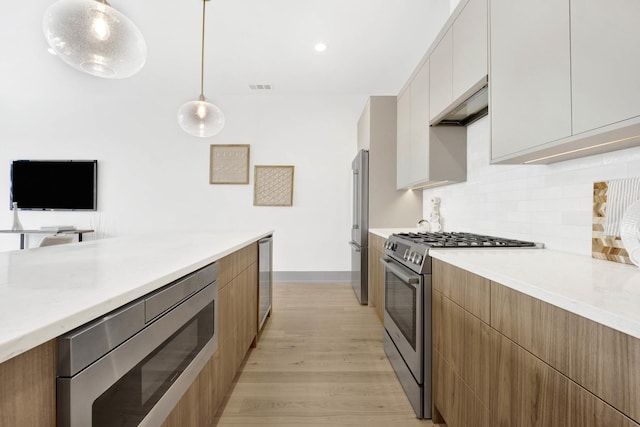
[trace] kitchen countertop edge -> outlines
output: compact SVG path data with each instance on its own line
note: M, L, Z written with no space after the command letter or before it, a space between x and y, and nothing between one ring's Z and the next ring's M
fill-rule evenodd
M634 266L595 259L587 256L546 249L484 249L480 250L458 249L431 249L430 256L515 290L634 337L640 339L640 294L640 270Z
M369 232L383 238L387 239L391 234L398 233L416 232L420 231L416 228L407 227L403 228L369 228Z
M0 253L0 324L6 325L0 330L0 363L8 360L97 318L257 241L273 234L273 230L267 231L166 233L159 237L145 235L110 238L29 250ZM132 254L138 256L143 266L127 259ZM86 273L92 268L100 271L79 278L80 271ZM118 260L126 264L119 270ZM79 293L78 297L74 299L74 292ZM65 297L69 301L57 301ZM127 282L128 272L132 278Z

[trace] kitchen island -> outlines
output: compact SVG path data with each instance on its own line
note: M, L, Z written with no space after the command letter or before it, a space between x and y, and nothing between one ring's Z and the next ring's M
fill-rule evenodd
M114 238L50 247L0 253L0 363L0 407L0 425L55 425L55 338L71 330L215 261L220 261L219 287L220 301L220 345L215 357L227 364L222 386L229 385L234 376L227 378L241 362L257 330L257 266L257 240L271 234L271 230L252 232L230 232L168 233ZM235 315L247 316L243 323L249 332L238 330ZM209 418L218 402L207 402L211 407L201 416ZM204 368L209 371L216 365L212 362ZM227 358L219 356L227 348ZM177 416L175 425L182 423Z

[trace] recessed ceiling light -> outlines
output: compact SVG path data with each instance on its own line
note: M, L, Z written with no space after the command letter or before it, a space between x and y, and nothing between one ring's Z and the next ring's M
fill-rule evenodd
M317 43L314 48L316 52L322 52L326 51L327 47L326 44L322 43Z

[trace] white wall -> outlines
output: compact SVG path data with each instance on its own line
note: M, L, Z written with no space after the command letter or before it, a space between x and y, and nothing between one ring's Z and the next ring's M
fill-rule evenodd
M174 117L179 103L148 96L135 103L126 100L127 112L118 113L119 104L111 99L96 112L98 101L91 98L85 100L81 109L71 101L80 95L71 89L69 94L40 92L37 125L30 125L31 118L22 111L3 111L3 118L8 120L0 130L3 146L0 156L0 201L4 199L6 208L0 211L0 224L9 229L11 222L9 203L9 164L12 159L99 159L99 212L19 212L24 228L34 228L51 224L70 224L98 229L97 237L176 230L209 229L231 230L272 228L277 231L274 246L274 268L279 271L349 271L349 250L347 244L350 226L350 162L356 151L356 122L364 101L362 96L286 96L268 95L224 96L217 101L227 116L227 126L216 138L200 139L183 134ZM254 164L269 165L295 165L294 207L253 207L253 168ZM251 144L251 170L250 185L208 185L209 148L211 144ZM17 236L0 235L0 244L3 250L16 249ZM40 237L34 235L30 244L36 244Z
M549 248L587 255L591 254L592 213L593 205L593 182L640 175L640 148L634 148L547 165L489 165L489 118L484 118L468 127L468 177L467 182L423 191L424 216L429 214L429 198L434 195L441 197L441 213L445 231L464 231L530 240L544 243Z
M350 163L356 152L356 123L366 99L365 95L292 95L278 94L208 95L226 112L227 126L217 137L202 139L186 135L176 122L176 111L183 102L197 97L198 81L195 67L192 82L174 78L168 63L152 52L144 69L133 78L122 80L99 79L75 71L47 52L41 28L42 4L22 3L20 9L4 3L0 6L0 49L3 53L0 70L0 229L11 228L12 217L9 207L9 161L16 159L97 159L99 163L99 210L95 212L20 212L20 218L25 229L56 224L95 228L99 233L86 235L86 239L141 233L161 233L166 230L202 230L275 229L274 268L279 271L345 271L350 269L349 235L350 225ZM251 144L251 173L255 164L295 165L294 207L253 207L253 172L249 185L209 185L209 145L213 144ZM19 238L14 235L0 235L0 250L17 250ZM30 246L38 243L40 236L31 236Z
M27 228L38 228L43 225L73 225L80 228L95 228L98 233L85 235L86 240L137 233L156 233L166 230L275 228L274 267L276 271L350 271L349 233L350 227L350 163L356 152L356 125L367 95L350 93L296 95L286 94L224 94L210 75L205 83L205 94L225 111L228 123L220 135L205 140L192 137L181 131L176 122L176 111L181 104L197 97L199 86L199 45L179 45L174 28L191 28L193 40L198 40L199 27L190 25L191 19L199 15L201 9L168 4L162 6L175 8L175 15L165 31L158 31L155 14L132 13L147 39L149 54L145 67L134 77L123 80L98 79L75 71L47 52L47 46L42 33L42 13L51 0L38 0L30 2L0 2L0 50L3 54L0 63L0 229L10 228L12 220L9 204L9 165L13 159L97 159L99 163L99 210L95 212L20 212L21 223ZM291 164L295 166L294 207L253 207L253 175L249 186L213 186L208 184L209 145L213 144L251 144L251 167L256 164ZM433 13L424 18L430 34L436 35L448 14L448 0L437 0L433 5ZM18 236L0 234L0 250L12 250L18 247ZM28 243L32 246L38 243L40 236L32 236ZM124 13L137 5L122 5ZM206 70L216 70L214 60Z

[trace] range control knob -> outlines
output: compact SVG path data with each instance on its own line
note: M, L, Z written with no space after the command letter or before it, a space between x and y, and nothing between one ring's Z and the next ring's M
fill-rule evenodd
M409 260L411 253L409 249L406 249L403 255L403 259L405 260Z
M415 254L417 255L415 258L414 263L420 265L422 263L423 257L423 256L419 254Z

